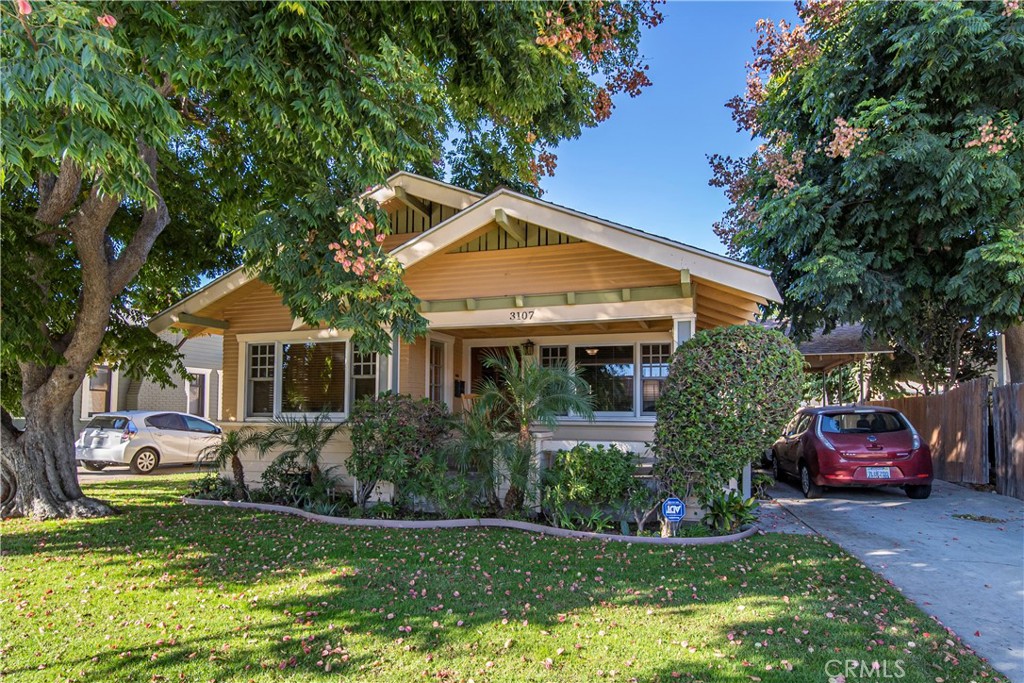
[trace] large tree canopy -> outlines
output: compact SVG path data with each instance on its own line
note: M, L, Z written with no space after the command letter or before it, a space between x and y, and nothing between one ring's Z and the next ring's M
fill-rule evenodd
M781 311L802 335L843 322L863 322L870 335L894 341L912 360L921 380L935 382L938 367L946 384L971 369L978 359L961 351L1013 326L1024 318L1024 40L1024 12L1016 2L843 2L828 0L798 7L801 25L761 21L746 93L729 102L738 126L764 141L749 158L712 157L713 184L724 188L732 205L716 229L733 253L772 270L785 300Z
M98 354L132 372L167 379L172 350L138 325L146 316L178 299L205 277L243 262L276 288L297 317L355 331L358 344L384 350L389 331L411 337L425 330L398 268L379 248L387 217L358 196L401 168L437 176L448 170L461 180L531 187L554 168L553 146L608 117L615 93L635 95L648 83L638 45L641 30L662 20L651 3L360 3L336 2L225 3L87 3L18 1L0 3L2 77L3 345L4 407L27 418L24 434L13 430L4 410L4 513L49 516L104 514L106 507L82 497L73 466L71 398Z

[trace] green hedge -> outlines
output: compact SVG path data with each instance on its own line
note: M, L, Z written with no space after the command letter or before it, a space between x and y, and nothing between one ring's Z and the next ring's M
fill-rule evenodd
M803 358L792 341L779 332L754 325L716 328L699 332L676 350L666 382L657 406L657 419L653 449L657 457L653 473L669 490L681 497L695 492L701 500L707 500L709 493L721 489L747 465L756 461L778 436L799 405L803 375Z

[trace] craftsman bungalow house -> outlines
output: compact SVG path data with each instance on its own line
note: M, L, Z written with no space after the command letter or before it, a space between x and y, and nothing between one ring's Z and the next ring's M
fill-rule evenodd
M405 279L431 326L427 338L395 341L389 357L354 350L346 330L316 329L293 317L273 289L242 269L232 271L155 317L149 325L157 332L173 327L191 334L220 334L223 338L222 426L266 422L278 415L301 413L308 406L326 407L343 421L356 397L387 389L444 402L457 413L487 370L481 362L487 351L522 344L541 364L566 363L576 367L593 387L596 422L566 417L554 433L545 436L543 448L551 451L577 441L615 442L642 452L653 434L654 409L673 349L697 330L752 321L760 304L780 298L767 271L629 227L616 224L502 188L487 196L405 172L392 175L387 185L367 193L388 211L392 232L383 244L405 268ZM351 445L342 438L327 459L342 466ZM267 461L247 463L247 476L257 478ZM326 367L331 374L326 404L322 377ZM318 373L317 388L305 380L310 369ZM288 370L301 364L308 372Z

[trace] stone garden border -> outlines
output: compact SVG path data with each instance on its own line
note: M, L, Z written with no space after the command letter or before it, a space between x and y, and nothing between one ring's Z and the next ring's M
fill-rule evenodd
M658 545L681 546L711 545L736 542L747 538L758 532L758 528L754 526L735 534L711 537L685 538L670 538L639 536L627 536L562 529L528 522L495 518L475 518L444 520L391 520L348 518L319 515L288 506L257 503L200 499L183 497L183 503L190 505L235 508L287 514L318 522L342 526L394 529L441 529L486 527L511 529L557 537Z

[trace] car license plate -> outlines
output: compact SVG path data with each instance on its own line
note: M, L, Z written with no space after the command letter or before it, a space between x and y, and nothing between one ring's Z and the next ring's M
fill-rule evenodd
M890 478L890 467L866 467L866 474L868 479L886 479Z

